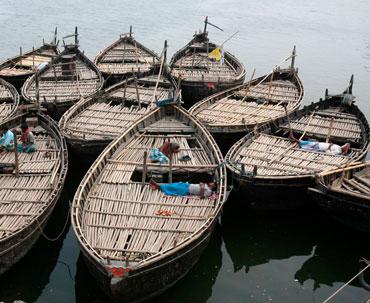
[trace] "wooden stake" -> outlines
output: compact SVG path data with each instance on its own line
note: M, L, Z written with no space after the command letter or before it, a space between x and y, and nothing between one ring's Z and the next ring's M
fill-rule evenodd
M36 105L39 110L39 106L40 108L39 104L40 104L39 99L40 95L39 97L39 78L38 71L36 71L35 74L35 84L36 100Z
M147 171L147 160L148 152L146 151L144 151L143 167L142 178L142 186L146 185L145 184Z
M172 167L173 153L171 152L169 156L169 183L172 183Z
M14 146L15 163L15 171L16 177L19 177L19 163L18 152L18 147L17 149L18 142L17 144L18 140L17 135L15 135Z
M32 67L34 71L35 69L35 61L34 58L35 60L34 53L34 46L32 49Z
M141 105L139 93L138 86L137 78L135 74L134 78L135 86L137 97L139 108L140 109L141 109Z
M334 120L334 117L332 117L330 121L330 123L327 136L326 139L326 141L324 142L328 143L330 138L333 124Z

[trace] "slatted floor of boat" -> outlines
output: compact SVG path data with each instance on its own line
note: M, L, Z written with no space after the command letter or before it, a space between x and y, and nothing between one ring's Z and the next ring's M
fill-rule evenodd
M172 72L171 72L173 76L178 77L181 75L182 79L194 81L208 81L217 82L219 78L222 81L234 81L236 76L238 76L238 72L229 64L225 61L222 65L220 62L216 62L209 58L208 59L208 54L202 53L196 53L193 60L193 55L189 55L185 57L179 59L174 65ZM196 68L192 68L193 65Z
M115 73L122 74L140 70L142 73L151 69L153 65L158 63L158 59L152 56L144 50L140 48L126 42L122 42L107 52L98 63L98 68L102 71L108 73Z
M335 111L331 109L316 111L312 117L312 113L301 117L298 119L292 119L290 123L293 130L302 132L306 131L307 136L314 135L322 138L326 138L330 131L330 137L342 138L349 142L360 142L362 133L359 119L354 115ZM290 129L287 123L281 127L285 129Z
M11 174L0 174L0 239L8 236L12 234L28 224L33 218L38 216L42 210L46 207L53 189L52 180L58 176L53 177L54 169L58 169L60 161L59 153L56 140L47 135L35 134L36 148L38 149L33 153L19 153L19 166L20 176L16 177ZM14 152L4 152L0 154L0 163L6 163L15 164L15 159Z
M135 261L139 261L157 253L173 247L199 229L208 219L214 215L215 207L215 200L189 196L183 197L166 196L160 191L152 190L147 184L143 185L137 182L129 182L134 169L142 166L144 150L154 147L159 147L167 137L143 133L137 135L126 148L116 153L103 170L98 180L88 196L83 215L82 229L89 244L103 256L108 256L112 259ZM211 164L206 152L200 147L189 147L189 141L193 136L177 135L170 135L171 141L179 143L181 152L174 157L174 170L177 165L184 165ZM178 159L183 155L189 155L191 160L185 164Z
M317 152L307 151L300 148L288 139L265 134L261 134L257 137L249 144L241 147L239 151L230 161L237 163L244 164L246 172L252 172L256 164L258 171L258 175L263 176L280 176L313 174L327 170L334 169L342 166L350 161L350 157L339 155L333 155ZM353 150L351 156L355 156L357 151Z
M231 95L216 101L198 112L196 115L201 121L213 125L223 125L244 124L248 125L261 123L275 119L279 117L285 116L285 112L284 108L281 104L282 102L287 103L287 109L289 113L296 107L299 100L299 91L291 82L285 83L282 87L282 81L273 81L274 85L269 90L269 84L263 83L257 86L253 86L248 89L246 88L238 91ZM269 102L258 104L255 99L263 98ZM247 94L247 98L244 100L238 98L244 98ZM239 96L236 100L234 96ZM254 101L248 98L254 98Z
M363 172L355 173L352 178L347 179L347 178L340 179L339 187L342 189L352 192L370 197L370 176L369 169L366 169L366 172ZM337 187L338 185L334 186Z
M5 76L10 76L22 74L25 72L30 72L34 66L36 67L40 64L44 62L49 62L51 61L51 57L52 55L56 55L54 52L50 51L43 51L43 53L39 54L24 56L21 61L17 58L15 64L6 68L1 69L0 71L0 75Z
M12 99L13 99L13 96L7 87L3 86L0 82L0 122L3 118L7 117L12 110L14 105ZM8 101L12 101L11 103L6 102Z
M61 66L57 64L42 74L39 84L39 92L41 101L44 101L45 98L47 102L54 103L63 102L76 99L82 96L88 96L95 92L99 88L100 84L99 78L95 71L91 70L87 65L80 61L76 61L76 71L67 73L69 75L73 74L79 76L79 80L60 80L62 73ZM27 95L35 101L36 89L35 82L32 82L30 86L27 90ZM58 99L54 99L56 95Z
M87 140L93 140L94 139L99 140L113 139L124 131L145 114L152 109L149 107L142 107L140 110L138 106L132 106L128 107L120 105L114 105L111 103L94 103L69 120L66 125L65 132L70 134L74 137L83 138Z
M138 105L127 106L123 103L117 106L116 100L123 100L123 95L125 95L125 100L132 101L137 103L137 94L135 86L130 85L126 89L126 93L123 88L115 90L109 94L109 98L113 98L116 103L108 102L105 103L101 102L92 104L70 119L67 123L65 131L73 136L88 139L101 139L103 140L108 138L112 139L123 132L145 114L154 108L154 87L150 87L138 86L139 99L141 104L150 105L144 106L140 109ZM156 95L159 100L167 98L169 90L161 87L157 87Z

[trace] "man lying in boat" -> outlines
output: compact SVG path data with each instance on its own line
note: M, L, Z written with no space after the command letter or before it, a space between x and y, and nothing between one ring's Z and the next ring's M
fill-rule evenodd
M178 144L174 142L166 141L160 148L156 148L150 149L149 156L149 161L153 163L159 162L161 164L168 163L169 161L169 157L174 153L178 153L180 150L179 144Z
M289 135L290 140L299 144L300 148L301 148L308 151L312 151L325 153L333 155L345 155L349 153L350 148L350 144L348 143L345 144L341 146L332 143L320 142L308 140L299 140L295 138L292 132L290 132Z
M6 126L5 126L1 129L0 134L1 132L2 136L0 140L0 153L4 151L4 150L9 151L13 150L14 146L14 135L12 131Z
M191 184L187 182L183 182L169 183L159 184L152 180L151 180L149 186L154 190L161 190L164 194L172 196L186 196L190 195L194 196L198 196L202 198L208 198L212 196L217 187L216 183L214 182L207 183Z
M22 152L29 153L35 152L36 148L34 136L26 122L21 125L22 134L21 137L21 143L17 145L18 151L18 152Z

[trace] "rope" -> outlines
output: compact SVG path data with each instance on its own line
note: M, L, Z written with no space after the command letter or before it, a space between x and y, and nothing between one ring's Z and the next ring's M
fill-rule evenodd
M51 241L57 241L63 234L67 225L69 218L71 207L71 205L70 205L66 219L63 227L61 231L58 235L57 237L53 238L48 237L44 232L38 220L36 219L37 224L41 234L43 235L46 240Z
M324 301L321 303L326 303L328 302L344 288L349 285L352 281L360 275L370 267L370 263L365 267L358 273L353 277L346 283L336 291Z

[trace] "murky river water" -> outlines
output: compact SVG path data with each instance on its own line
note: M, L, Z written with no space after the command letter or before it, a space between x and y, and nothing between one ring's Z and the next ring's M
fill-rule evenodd
M92 59L99 50L112 42L132 24L137 39L160 53L165 38L169 41L171 55L191 39L193 32L203 27L202 21L207 14L212 22L223 28L224 33L210 27L210 40L221 43L233 33L239 31L238 35L224 46L245 63L248 73L255 67L257 76L268 72L291 52L293 45L297 45L296 64L305 87L305 104L315 101L324 94L325 87L331 92L340 92L346 87L351 73L355 75L354 93L358 104L370 119L370 2L365 0L310 0L261 0L164 1L80 0L48 1L42 0L0 0L0 61L17 53L20 45L25 50L40 44L43 37L49 41L56 25L61 36L72 33L76 24L79 28L81 47ZM369 236L357 233L339 225L317 209L284 213L260 213L251 211L244 206L245 198L235 193L230 198L209 246L194 269L183 280L152 302L321 302L358 272L358 257L370 257ZM68 224L61 238L52 242L41 239L28 255L10 271L0 279L0 301L11 302L18 300L29 302L107 302L89 274L80 256L78 245ZM70 169L63 196L45 232L52 237L59 233L65 221L74 192L88 166L82 163L74 155L70 155ZM355 281L337 296L335 302L366 302L370 294Z

